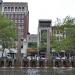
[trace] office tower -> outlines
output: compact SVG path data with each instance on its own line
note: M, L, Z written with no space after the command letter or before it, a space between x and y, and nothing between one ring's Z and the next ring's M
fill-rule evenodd
M20 34L21 38L22 39L26 38L27 32L28 34L29 20L29 14L28 7L28 3L24 2L4 2L1 0L0 1L0 6L2 13L8 17L10 19L15 22L15 26L16 24L15 28L17 32L18 37Z

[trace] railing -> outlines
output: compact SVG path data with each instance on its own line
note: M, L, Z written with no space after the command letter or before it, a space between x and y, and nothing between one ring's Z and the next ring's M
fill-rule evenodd
M21 64L19 65L17 65L17 60L15 59L10 59L4 58L0 59L0 68L20 68L33 67L75 67L75 59L74 58L66 59L68 58L63 58L55 57L57 58L53 58L51 61L50 59L51 63L49 64L48 62L50 61L45 58L40 58L37 60L38 59L34 59L30 58L32 59L26 59L28 58L21 59Z

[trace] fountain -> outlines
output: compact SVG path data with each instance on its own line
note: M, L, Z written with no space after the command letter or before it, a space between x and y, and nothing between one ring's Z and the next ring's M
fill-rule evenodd
M28 59L29 60L28 63L29 64L28 67L31 68L31 62L30 64L31 58L30 56Z
M53 59L53 69L54 69L58 68L56 66L55 59Z
M37 61L36 64L37 62L37 68L39 68L39 61L40 57L36 57Z
M47 68L47 59L45 57L45 62L44 65L45 63L44 67Z
M65 68L63 62L64 60L61 59L61 65L62 63L61 68L64 69Z
M8 63L6 58L2 59L4 60L4 64L2 69L0 70L0 74L3 75L11 75L9 74L14 75L18 75L16 74L21 75L51 75L49 74L54 75L75 75L75 69L73 68L72 67L72 58L70 58L72 56L69 56L69 59L67 59L67 61L65 57L61 57L61 59L58 58L52 59L53 68L52 66L51 68L47 66L47 58L42 58L36 57L36 59L32 58L29 56L29 57L22 59L21 60L21 67L19 68L20 67L15 68L15 59L9 60L12 62L12 66L10 63L10 66L7 65ZM64 67L64 60L65 62L68 61L67 64L68 62L68 67ZM28 66L27 67L23 65L24 61L26 62L27 61ZM40 64L40 63L38 62L42 61L41 63L41 67ZM58 62L56 66L56 60ZM36 66L35 64L36 62Z

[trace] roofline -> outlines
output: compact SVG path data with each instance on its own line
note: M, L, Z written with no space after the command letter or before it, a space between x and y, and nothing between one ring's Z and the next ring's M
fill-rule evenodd
M16 4L17 3L28 4L28 2L4 2L2 3L7 3Z
M39 19L39 21L52 21L52 19Z

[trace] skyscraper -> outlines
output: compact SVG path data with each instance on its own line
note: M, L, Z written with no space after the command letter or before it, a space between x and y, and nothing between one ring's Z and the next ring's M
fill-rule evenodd
M26 38L27 32L28 34L29 20L29 14L28 7L28 3L24 2L4 2L1 0L0 1L0 6L1 12L5 15L10 19L15 22L16 27L15 25L15 27L17 32L18 33L16 34L21 36L21 39Z

